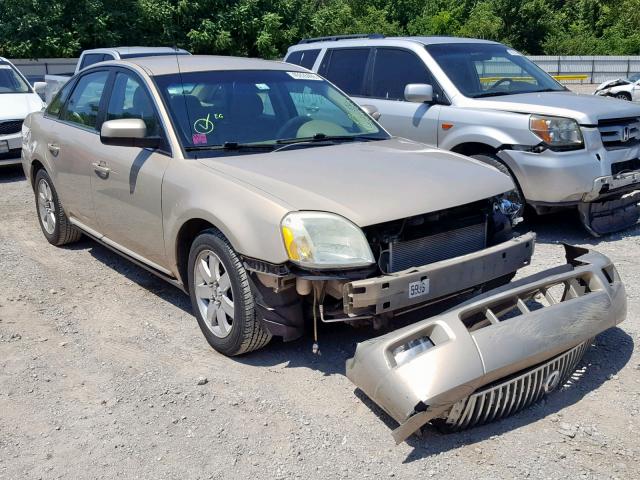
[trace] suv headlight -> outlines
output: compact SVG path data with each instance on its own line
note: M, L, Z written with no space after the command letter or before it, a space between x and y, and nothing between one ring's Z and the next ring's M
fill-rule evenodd
M332 268L344 268L368 266L376 262L374 258L366 238L361 229L343 217L334 214L322 212L301 211L288 213L281 222L281 231L287 253L291 261L304 267L321 269Z
M570 149L575 148L579 148L583 146L583 137L579 125L574 119L559 117L531 115L530 120L530 130L543 141L552 149L557 148L561 149L565 148Z

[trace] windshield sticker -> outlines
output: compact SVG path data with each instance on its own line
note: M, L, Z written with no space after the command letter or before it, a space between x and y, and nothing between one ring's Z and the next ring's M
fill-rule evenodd
M513 56L522 56L522 54L517 51L516 51L512 49L507 49L507 53Z
M313 73L297 72L286 72L289 76L295 79L300 80L310 80L321 81L322 79L321 77Z
M270 90L270 88L267 84L261 83L255 84L255 86L260 90Z
M6 69L10 70L12 69L10 65L6 64L0 64L0 69Z
M211 120L211 114L208 114L207 117L198 119L194 123L194 131L200 134L208 134L212 132L215 128L215 124ZM219 120L225 117L221 114L215 113L213 116L215 120Z
M206 134L198 133L196 133L192 135L192 142L194 145L198 145L207 144L207 138Z

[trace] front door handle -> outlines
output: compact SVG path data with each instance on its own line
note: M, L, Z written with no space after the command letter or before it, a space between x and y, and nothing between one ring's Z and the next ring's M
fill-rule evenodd
M48 143L47 145L48 149L52 154L55 157L57 157L59 153L60 148L58 144L52 143Z
M94 166L94 171L100 176L104 178L104 177L108 176L111 170L106 164L106 163L102 161L100 162L96 162L92 163L93 168Z

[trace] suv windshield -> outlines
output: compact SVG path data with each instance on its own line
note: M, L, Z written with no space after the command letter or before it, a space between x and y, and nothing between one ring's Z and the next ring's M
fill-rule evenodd
M458 89L465 96L475 98L547 91L562 91L567 90L543 70L518 52L503 45L497 44L467 43L463 44L437 44L425 46L427 50Z
M0 62L0 94L7 93L30 93L30 87L12 66L6 63Z
M312 144L320 144L324 142L386 139L390 137L376 123L351 100L322 78L312 73L265 70L261 71L217 71L197 72L156 76L155 80L172 118L173 123L186 151L225 148L230 151L245 147L249 150L259 148L272 150L286 144L308 141Z

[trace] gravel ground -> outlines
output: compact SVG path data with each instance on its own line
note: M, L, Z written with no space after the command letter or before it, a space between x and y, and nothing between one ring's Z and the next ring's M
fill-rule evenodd
M640 360L633 347L639 338L639 269L638 252L640 228L597 241L586 236L572 215L551 216L532 225L539 232L539 245L529 272L563 262L562 241L595 247L615 260L629 291L629 318L624 324L599 336L583 361L584 375L575 385L506 420L458 434L442 435L430 429L396 447L389 433L394 424L344 377L344 363L365 333L341 325L321 332L322 357L313 357L310 337L288 344L275 341L264 350L231 360L210 350L199 330L185 295L92 241L84 240L68 249L47 245L37 223L32 194L19 169L0 170L0 466L0 479L105 478L181 479L204 478L470 478L638 478L640 418Z

